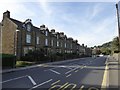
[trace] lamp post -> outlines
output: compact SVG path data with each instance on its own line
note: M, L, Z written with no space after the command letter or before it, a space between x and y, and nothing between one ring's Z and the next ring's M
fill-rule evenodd
M118 49L120 52L120 19L119 21L120 15L119 17L120 11L118 10L120 10L119 6L120 2L119 1L117 5L116 3L117 16L118 24L118 33L119 37L118 35L119 40L119 44ZM118 61L120 64L120 58L119 60L120 54L119 52L118 57Z
M116 4L117 15L118 25L118 33L119 37L118 35L119 39L119 45L120 43L120 22L119 18L120 18L119 14L120 12L119 11L118 4Z
M19 30L15 30L14 35L14 57L13 68L15 68L16 61L16 57L17 47L17 36L18 38L17 32L19 32Z

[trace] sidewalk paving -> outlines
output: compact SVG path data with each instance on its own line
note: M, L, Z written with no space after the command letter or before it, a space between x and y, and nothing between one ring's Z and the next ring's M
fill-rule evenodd
M108 60L109 74L109 90L112 89L116 90L120 90L120 85L119 81L120 73L120 66L118 62L119 61L114 58L115 57L110 56Z

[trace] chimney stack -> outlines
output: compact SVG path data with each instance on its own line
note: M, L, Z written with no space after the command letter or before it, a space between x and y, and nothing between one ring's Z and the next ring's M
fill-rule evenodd
M64 33L62 32L60 32L60 37L64 37Z
M82 47L84 47L84 44L82 44Z
M7 11L3 13L3 19L7 17L8 18L10 18L10 13L7 9Z
M51 32L53 35L55 33L55 29L52 29Z

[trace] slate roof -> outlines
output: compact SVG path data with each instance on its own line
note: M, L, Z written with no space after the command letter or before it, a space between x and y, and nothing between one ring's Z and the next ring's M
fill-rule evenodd
M22 25L25 23L12 18L9 19L14 22L18 27L17 29L21 30L25 30L24 26ZM37 27L32 25L32 30L41 32L43 35L44 33L39 30L41 29Z
M19 30L23 30L23 22L10 18L10 20L14 22L18 27Z

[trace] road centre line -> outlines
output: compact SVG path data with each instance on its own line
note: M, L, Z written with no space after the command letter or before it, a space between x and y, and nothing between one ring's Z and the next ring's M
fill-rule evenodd
M48 80L44 82L33 87L27 90L31 90L43 85L52 81L54 79L49 79L51 80Z
M23 76L11 79L1 82L0 83L4 83L15 80L26 77L28 77L28 75L24 75L26 76Z
M59 82L61 81L59 80L57 80L57 81L51 84L51 86L52 86L58 83Z
M31 76L28 76L28 77L34 86L35 84L36 86L36 83Z
M71 76L71 74L70 74L65 77L67 77Z

